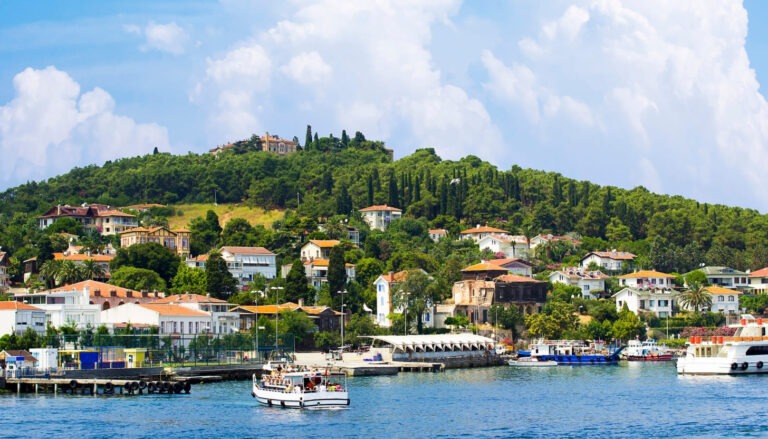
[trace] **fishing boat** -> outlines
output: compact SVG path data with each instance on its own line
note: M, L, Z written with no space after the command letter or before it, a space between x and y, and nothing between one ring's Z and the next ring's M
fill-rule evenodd
M255 373L252 378L252 395L260 404L271 407L296 408L324 408L345 407L350 404L346 375L342 373L333 373L325 371L287 369L280 371L276 370L264 375L259 379Z
M567 340L555 341L541 340L534 344L528 353L530 357L536 358L540 361L554 361L559 365L601 365L618 364L623 347L610 351L594 346L588 346L579 341Z
M537 357L518 357L520 358L508 360L508 364L511 366L518 367L547 367L556 366L559 364L555 361L549 360L542 360Z
M655 339L647 339L641 342L642 341L636 339L634 340L630 340L624 354L628 361L671 361L673 357L672 353L668 351L666 345L663 344L659 345Z
M728 325L736 330L733 336L714 336L710 337L690 336L684 356L678 358L676 366L679 374L706 375L734 375L768 373L768 322L748 314L743 314L737 324Z

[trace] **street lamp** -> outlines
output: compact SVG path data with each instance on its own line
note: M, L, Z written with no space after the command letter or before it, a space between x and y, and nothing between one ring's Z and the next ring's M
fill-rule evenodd
M283 287L270 287L271 290L276 290L275 303L275 354L278 349L278 329L279 307L279 290L283 290Z
M341 351L343 354L344 346L344 322L345 318L344 307L345 307L344 302L344 296L348 292L345 290L341 291L337 291L337 294L341 295L341 314L342 312L341 319Z
M259 328L258 305L258 299L259 295L263 295L265 293L260 290L255 290L255 313L256 335L256 356L257 356L256 360L258 361L260 356L259 349Z

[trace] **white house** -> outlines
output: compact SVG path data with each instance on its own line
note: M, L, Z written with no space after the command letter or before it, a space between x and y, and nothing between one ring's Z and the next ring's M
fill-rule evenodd
M330 256L330 252L332 248L340 244L340 241L336 240L311 240L301 247L301 257L302 261L318 259L328 259Z
M438 242L439 240L444 238L448 236L448 233L446 229L429 229L428 233L430 237L434 242Z
M563 267L562 269L551 273L548 278L551 283L559 283L571 286L575 286L580 288L582 293L582 297L590 299L594 299L599 298L593 293L596 291L605 291L605 279L610 277L599 271L589 271L580 267Z
M718 286L708 286L703 289L712 296L712 305L709 310L712 312L717 312L732 315L740 315L739 304L739 297L742 292Z
M482 226L478 225L474 228L468 229L460 232L460 239L473 239L477 244L482 239L490 235L496 235L503 238L508 238L511 236L509 232L504 230L492 227L486 226Z
M98 304L94 304L87 289L74 289L53 291L45 294L36 294L16 295L17 299L22 298L37 307L45 311L46 322L57 328L64 326L74 326L79 330L85 329L90 325L95 328L100 325L100 314L102 307Z
M589 268L590 263L594 262L605 271L616 272L623 270L623 265L626 264L631 268L636 256L632 253L613 250L612 251L598 252L590 252L582 258L580 265L584 268Z
M155 326L159 328L159 333L163 335L169 335L192 336L205 333L213 333L214 329L210 313L188 308L184 306L168 304L143 304L128 303L105 310L101 312L101 319L103 324L113 327L117 324L139 324ZM222 332L231 333L230 328L223 328Z
M570 236L566 235L561 236L549 234L540 234L530 239L530 251L531 255L536 255L536 248L543 244L547 244L552 242L565 241L569 242L571 245L575 247L580 245L582 242Z
M486 261L491 264L496 265L505 269L510 273L522 276L532 277L532 273L533 265L525 260L518 258L506 258L504 259L494 259Z
M709 284L726 288L742 290L749 288L750 282L748 273L733 269L728 267L716 266L708 266L698 269L705 273Z
M755 294L763 294L768 292L768 266L750 273L748 277L749 277L749 285L752 290Z
M158 304L177 305L198 311L210 314L210 332L214 333L225 333L232 332L234 328L240 328L240 314L231 310L235 306L224 300L213 298L203 295L186 293L173 295L152 302L152 304Z
M220 249L221 255L226 262L229 271L239 282L242 287L253 281L255 275L261 275L268 279L274 279L277 275L276 254L275 254L263 247L251 247L225 246Z
M671 316L677 294L676 290L666 289L642 289L631 287L625 287L612 296L616 303L617 311L621 311L625 303L631 312L638 314L641 312L651 312L662 318Z
M506 235L488 234L478 240L477 241L480 250L489 249L495 254L503 253L506 258L519 258L528 259L528 246L526 236L514 236Z
M651 270L642 270L637 272L631 273L617 277L620 285L627 287L641 289L672 289L674 286L674 282L675 276L670 274L663 273Z
M46 318L45 311L37 307L17 301L4 301L0 303L0 335L11 334L21 335L29 328L33 329L40 335L44 335L46 328Z
M376 205L364 208L359 210L364 221L368 224L371 229L386 230L390 222L402 218L402 210L398 208L389 206L385 205Z
M401 313L405 310L394 306L393 301L393 294L398 291L398 286L406 280L408 275L412 271L402 271L395 273L391 272L385 275L381 275L373 282L376 292L376 317L375 321L379 326L386 327L391 327L392 323L388 316L390 313ZM428 306L422 318L424 327L434 327L434 306ZM427 274L423 270L419 269L422 273Z

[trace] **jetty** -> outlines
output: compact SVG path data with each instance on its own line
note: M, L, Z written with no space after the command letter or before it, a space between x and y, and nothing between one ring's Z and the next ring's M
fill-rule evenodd
M25 377L15 378L11 377L2 379L6 388L15 386L16 393L51 393L55 395L62 393L76 395L122 395L163 394L171 395L178 394L190 394L192 382L186 379L152 380L101 379L95 378L75 380L77 379L49 377Z

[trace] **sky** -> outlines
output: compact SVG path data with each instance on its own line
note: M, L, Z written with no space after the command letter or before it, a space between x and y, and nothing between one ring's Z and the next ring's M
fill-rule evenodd
M7 0L0 3L0 190L66 173L70 168L150 153L154 148L175 154L202 153L223 144L267 132L303 142L307 124L320 135L362 132L368 139L384 141L398 159L428 146L446 161L472 154L506 171L514 165L560 173L566 177L629 189L642 186L653 192L768 212L768 193L762 185L768 157L768 107L761 84L768 80L768 26L768 3L757 0L553 0L461 1L457 0L179 1L156 0L63 2Z

